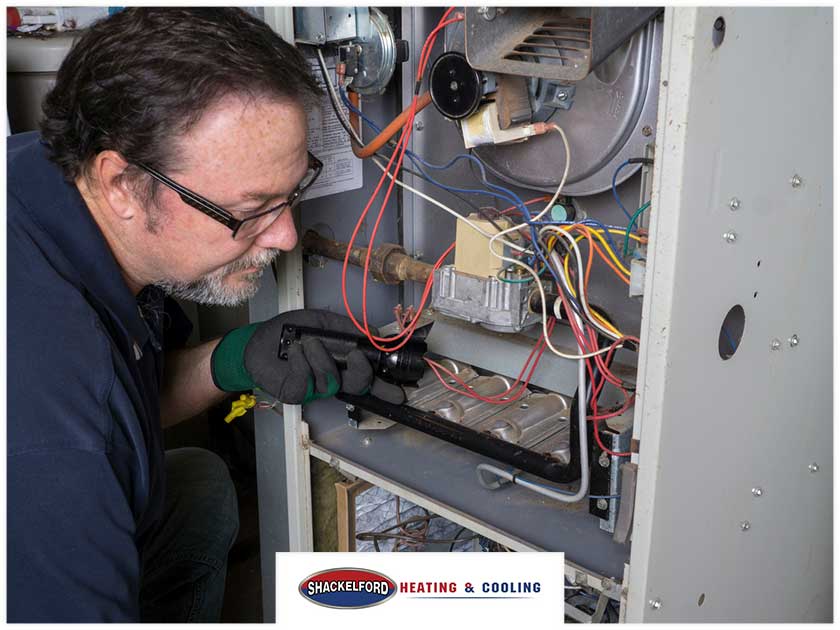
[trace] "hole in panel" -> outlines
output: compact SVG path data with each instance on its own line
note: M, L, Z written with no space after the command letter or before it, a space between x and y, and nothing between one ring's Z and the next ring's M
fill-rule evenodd
M730 359L736 352L740 344L744 330L745 320L745 314L743 308L739 305L735 305L729 311L725 317L720 330L718 344L719 355L724 360Z
M726 27L725 21L723 17L718 17L715 21L713 25L712 41L715 48L719 47L724 40Z

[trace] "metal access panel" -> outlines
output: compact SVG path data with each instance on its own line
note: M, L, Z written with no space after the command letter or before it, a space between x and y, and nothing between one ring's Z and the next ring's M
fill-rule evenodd
M650 250L644 300L635 437L640 440L638 488L628 586L626 621L832 621L832 176L832 8L675 8L666 11ZM743 308L743 332L727 313L738 304ZM733 341L720 344L725 319Z

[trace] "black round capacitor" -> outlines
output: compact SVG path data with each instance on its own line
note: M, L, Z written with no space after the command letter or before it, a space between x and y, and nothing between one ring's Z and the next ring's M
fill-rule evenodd
M464 118L474 113L478 108L482 98L482 78L479 72L470 66L465 56L458 52L446 52L438 57L432 67L429 79L430 93L432 101L438 110L446 117L456 120Z

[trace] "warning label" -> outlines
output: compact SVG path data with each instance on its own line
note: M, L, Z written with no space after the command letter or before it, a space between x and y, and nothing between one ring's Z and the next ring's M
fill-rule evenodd
M359 189L363 186L362 161L353 155L350 139L334 112L329 99L317 61L311 60L313 76L317 78L324 94L318 107L314 107L308 113L308 149L323 162L324 166L321 174L316 182L307 192L304 199L312 199L345 191ZM335 71L335 57L327 57L326 61L332 80L336 82ZM345 116L349 114L348 110L344 107Z

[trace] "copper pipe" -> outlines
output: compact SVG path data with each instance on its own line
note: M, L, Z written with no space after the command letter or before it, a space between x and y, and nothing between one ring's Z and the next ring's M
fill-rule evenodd
M409 115L410 109L409 107L399 115L379 134L364 147L360 147L352 143L352 150L356 156L363 159L371 156L380 149L394 136L401 130ZM430 92L426 92L418 97L416 113L418 113L432 102ZM358 109L359 105L359 97L358 93L348 90L348 97L353 106ZM350 114L350 121L353 128L359 131L359 118L351 109Z
M369 269L371 274L376 280L388 284L395 284L407 280L418 282L426 282L433 270L433 265L415 260L405 252L403 248L396 244L385 243L373 250ZM348 249L348 244L328 239L309 229L303 236L302 245L304 254L313 255L318 255L343 262ZM349 264L356 266L363 267L367 256L368 248L353 246L350 250Z

